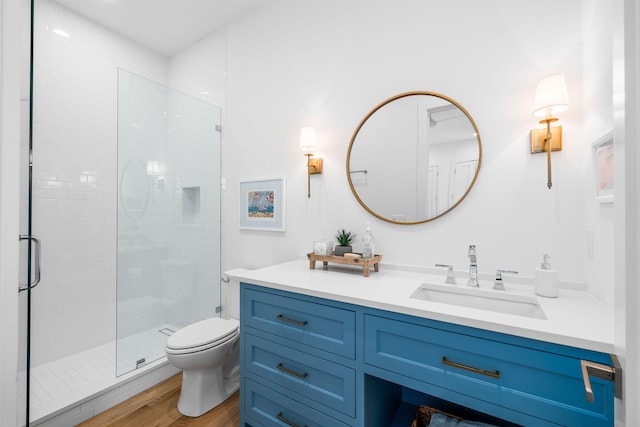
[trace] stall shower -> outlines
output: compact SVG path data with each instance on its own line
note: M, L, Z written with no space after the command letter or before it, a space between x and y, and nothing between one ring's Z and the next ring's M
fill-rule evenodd
M32 424L59 425L49 421L74 406L78 407L94 395L131 383L139 373L156 371L163 365L165 340L178 328L212 315L220 306L221 227L220 108L160 83L166 81L166 60L141 49L48 0L36 1L34 25L33 89L23 100L24 111L32 103L31 144L27 144L29 127L25 125L23 137L24 178L21 185L24 234L36 235L42 243L38 261L34 249L24 264L40 268L41 280L36 288L22 294L21 336L30 343L21 346L23 403ZM62 422L71 425L74 417Z
M118 125L117 308L117 375L123 374L163 356L166 338L179 328L208 317L219 306L220 248L220 179L219 108L123 70L119 70Z

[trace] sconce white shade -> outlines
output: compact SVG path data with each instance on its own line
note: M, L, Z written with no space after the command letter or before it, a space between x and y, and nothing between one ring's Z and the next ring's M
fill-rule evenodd
M300 149L306 154L311 154L315 152L319 149L316 132L314 128L309 126L301 128L300 137Z
M536 117L551 117L561 112L565 111L570 108L565 78L564 74L552 74L539 80L537 84L534 105L533 115Z

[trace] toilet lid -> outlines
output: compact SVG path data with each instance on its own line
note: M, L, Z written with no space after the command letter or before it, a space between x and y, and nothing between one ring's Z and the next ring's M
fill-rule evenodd
M225 341L237 333L239 326L239 322L234 319L223 319L215 317L207 319L197 322L179 330L168 338L166 345L169 349L179 350L205 346Z

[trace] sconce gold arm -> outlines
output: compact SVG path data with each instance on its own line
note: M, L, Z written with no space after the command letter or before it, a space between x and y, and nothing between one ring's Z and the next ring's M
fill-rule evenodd
M310 198L310 175L311 177L310 168L310 159L312 155L311 153L308 153L304 155L307 156L307 160L308 178L308 198Z
M552 186L551 157L552 146L551 142L552 138L551 128L550 124L558 120L557 118L550 117L544 119L539 122L541 124L546 124L546 136L544 140L544 143L547 154L547 180L548 178L547 186L550 190Z
M305 153L304 155L307 156L307 161L308 183L308 198L310 198L310 176L313 174L322 174L322 158L316 157L312 158L313 154L309 153Z

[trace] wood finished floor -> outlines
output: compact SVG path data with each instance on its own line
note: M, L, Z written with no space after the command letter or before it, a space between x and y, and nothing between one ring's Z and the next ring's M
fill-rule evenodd
M178 374L153 387L109 409L78 425L78 427L145 427L149 426L158 427L176 427L181 426L204 427L238 427L240 423L239 418L239 393L237 392L220 405L200 417L192 418L180 414L177 409L177 404L180 392L182 374Z

